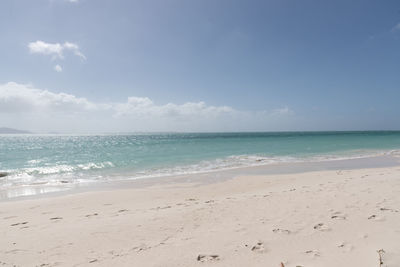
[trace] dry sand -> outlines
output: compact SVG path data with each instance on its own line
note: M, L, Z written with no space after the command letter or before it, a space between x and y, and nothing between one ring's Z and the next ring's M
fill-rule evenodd
M91 192L30 200L0 202L0 266L205 266L274 266L278 267L345 266L375 267L380 266L400 266L400 167L337 171L322 171L294 174L264 175L241 177L221 182L204 185L186 183L161 185L142 188L117 189L101 192Z

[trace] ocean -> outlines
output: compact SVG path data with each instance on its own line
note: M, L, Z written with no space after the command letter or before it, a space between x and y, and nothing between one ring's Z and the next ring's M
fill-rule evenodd
M286 162L323 161L366 157L394 153L400 149L400 131L366 131L364 132L309 132L233 133L169 133L147 134L110 134L88 135L0 135L0 172L7 173L6 177L0 177L0 188L2 192L13 191L26 195L42 193L35 188L58 188L69 185L133 179L148 179L158 177L209 172L226 169L273 164Z

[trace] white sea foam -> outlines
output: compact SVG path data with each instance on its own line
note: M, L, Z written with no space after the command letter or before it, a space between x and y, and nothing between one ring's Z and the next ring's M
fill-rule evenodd
M0 189L9 187L22 186L39 185L43 184L48 185L73 184L78 184L84 182L86 183L101 179L99 175L96 176L89 173L85 174L84 171L94 170L98 169L98 170L109 167L114 167L113 162L104 162L100 163L93 163L79 164L75 166L63 164L53 166L31 167L14 170L4 170L8 175L4 177L0 178ZM37 161L30 161L33 163L37 163Z
M40 159L36 159L34 160L30 160L26 162L30 165L36 165L42 162L44 160Z
M137 179L181 175L205 173L223 170L274 164L296 162L314 162L353 159L385 155L390 155L400 157L400 150L383 151L360 150L351 152L311 156L273 156L251 155L238 155L212 160L206 160L200 161L194 164L184 165L179 165L161 168L150 168L141 170L133 169L118 170L113 163L108 161L99 163L92 163L78 164L74 166L70 165L62 164L54 166L30 167L17 170L3 170L10 175L0 178L0 189L14 188L30 186L66 186L103 181L131 179ZM32 161L32 165L38 163Z
M79 169L83 170L100 169L107 167L114 167L114 164L111 162L104 162L102 163L95 163L79 164L77 165Z
M387 155L398 155L400 158L400 151L396 150L388 151L357 150L351 152L304 157L304 156L293 157L289 156L271 156L269 157L257 155L236 155L209 161L201 161L195 164L177 166L165 168L160 168L150 169L132 173L127 173L126 176L121 179L128 179L126 178L136 179L157 177L170 176L194 174L205 173L223 170L235 169L247 167L263 166L272 164L289 163L312 162L334 161L341 160L356 159Z

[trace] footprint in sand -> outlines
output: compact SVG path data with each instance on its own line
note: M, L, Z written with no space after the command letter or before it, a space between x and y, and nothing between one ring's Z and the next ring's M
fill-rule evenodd
M330 228L326 225L323 223L319 223L313 227L315 230L324 231L330 231Z
M208 255L204 254L199 254L197 257L197 261L201 262L216 261L220 260L220 259L219 255L213 254Z
M290 234L291 232L290 230L277 228L275 229L273 229L272 232L282 234L282 233L285 234Z
M160 210L172 208L171 206L162 206L164 207L159 206L155 208L150 209L153 210Z
M309 251L305 251L305 253L312 256L313 257L318 257L320 256L320 252L317 250L307 250Z
M346 215L345 215L338 211L339 212L334 212L331 217L331 219L333 219L346 220Z
M117 211L119 212L117 213L121 213L129 211L126 209L121 209Z
M89 214L85 215L85 217L90 218L91 217L98 216L98 213L92 213L94 214Z
M266 250L264 246L263 242L259 241L258 243L251 248L251 251L259 253L263 253L267 251Z
M374 214L370 216L369 215L368 220L380 221L383 221L384 219L384 217L378 216Z
M396 213L400 211L394 209L383 207L379 209L381 210L379 211L385 211L396 212Z
M53 217L48 220L56 220L54 221L59 220L64 219L61 217Z
M127 253L122 250L120 251L112 250L108 252L112 257L113 258L121 257L127 255Z
M133 247L131 250L135 252L140 252L153 248L150 246L145 245L147 244L142 244L139 246Z
M344 250L344 251L348 252L352 250L353 248L354 247L350 244L346 242L342 242L338 244L337 247Z
M127 209L121 209L117 211L116 214L112 215L114 216L118 216L122 215L130 210Z
M24 225L28 223L27 221L25 222L23 222L11 224L11 226L13 226Z

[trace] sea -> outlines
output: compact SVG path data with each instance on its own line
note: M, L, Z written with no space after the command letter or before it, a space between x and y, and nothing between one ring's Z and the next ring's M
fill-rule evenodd
M86 135L54 134L44 135L36 134L0 135L0 172L7 175L0 178L0 198L6 198L44 193L81 184L93 184L104 182L162 177L212 172L228 169L295 162L316 162L360 158L391 154L400 154L400 131L359 131L357 132L256 132L234 133L157 133L125 134L95 134Z

